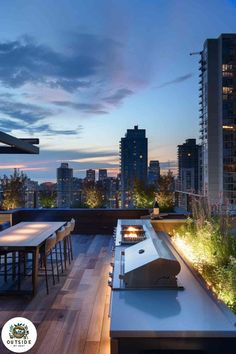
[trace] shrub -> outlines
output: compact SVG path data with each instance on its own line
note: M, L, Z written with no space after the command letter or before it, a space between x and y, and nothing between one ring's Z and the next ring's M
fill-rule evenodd
M193 218L187 220L186 224L180 228L173 238L189 259L197 270L201 273L203 277L220 299L236 313L236 237L231 230L229 220L229 216L225 213L213 214L210 207L206 205L206 201L203 200L194 202L193 211Z

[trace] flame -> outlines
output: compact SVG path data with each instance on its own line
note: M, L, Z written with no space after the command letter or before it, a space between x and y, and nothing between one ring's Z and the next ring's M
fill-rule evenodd
M132 232L133 231L137 231L137 229L135 227L131 226L130 225L127 229L127 231Z
M137 238L138 237L136 233L131 233L127 234L124 234L124 238Z

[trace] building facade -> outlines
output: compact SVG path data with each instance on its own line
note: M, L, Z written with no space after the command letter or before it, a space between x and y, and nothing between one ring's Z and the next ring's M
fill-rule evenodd
M57 168L57 207L62 208L67 208L71 207L72 201L72 197L73 177L73 169L69 167L68 163L61 163L61 167Z
M208 197L211 204L228 202L231 204L236 204L236 34L222 34L218 39L206 39L203 50L201 53L199 82L200 86L200 135L202 150L200 161L200 188L203 194Z
M187 139L182 145L178 145L178 151L177 155L178 159L178 175L176 179L175 189L176 193L176 205L188 211L191 207L190 203L192 194L199 194L199 186L200 166L199 162L200 160L200 156L201 146L196 144L196 139Z
M158 160L152 160L149 162L148 173L148 183L151 185L157 185L158 181L160 177L160 165Z
M83 188L83 186L84 180L80 178L74 177L73 176L72 187L72 207L76 208L81 207L82 207L84 203L83 196L83 192L82 194Z
M96 173L94 169L90 169L86 170L86 181L89 182L95 182L95 179Z
M103 180L107 179L108 175L107 174L107 169L99 169L99 173L97 174L99 174L98 179L100 181L105 181Z
M24 189L25 189L24 193L25 199L25 203L24 207L27 208L38 208L39 206L39 185L37 181L33 181L29 178L27 178L25 182L25 186Z
M148 150L148 140L146 137L146 133L145 129L139 129L138 126L134 126L134 129L128 129L125 137L121 138L120 145L120 154L121 176L121 204L123 208L128 208L133 206L132 195L135 180L139 180L146 184L147 182L147 172Z
M200 145L196 145L196 139L187 139L186 142L181 145L178 145L178 176L179 190L185 192L199 193L199 165Z

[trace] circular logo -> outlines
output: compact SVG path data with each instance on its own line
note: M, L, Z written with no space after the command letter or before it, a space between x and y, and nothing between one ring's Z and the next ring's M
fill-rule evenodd
M26 352L31 349L34 345L37 339L37 331L33 323L29 320L25 318L21 317L16 317L7 321L4 325L2 329L1 335L2 341L6 348L15 353L21 353Z

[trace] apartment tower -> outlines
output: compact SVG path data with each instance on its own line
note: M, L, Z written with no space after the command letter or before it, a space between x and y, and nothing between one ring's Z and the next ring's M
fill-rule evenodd
M236 34L222 34L218 39L206 39L201 55L200 63L200 92L199 96L200 100L200 133L201 147L200 170L200 177L199 182L202 193L207 196L211 204L230 202L230 204L236 204Z
M128 129L126 133L125 137L121 138L120 145L121 171L121 203L123 208L128 208L133 206L132 195L135 180L142 181L145 185L147 182L147 172L148 150L148 140L146 137L146 133L145 129L139 129L138 126L134 126L134 129Z

